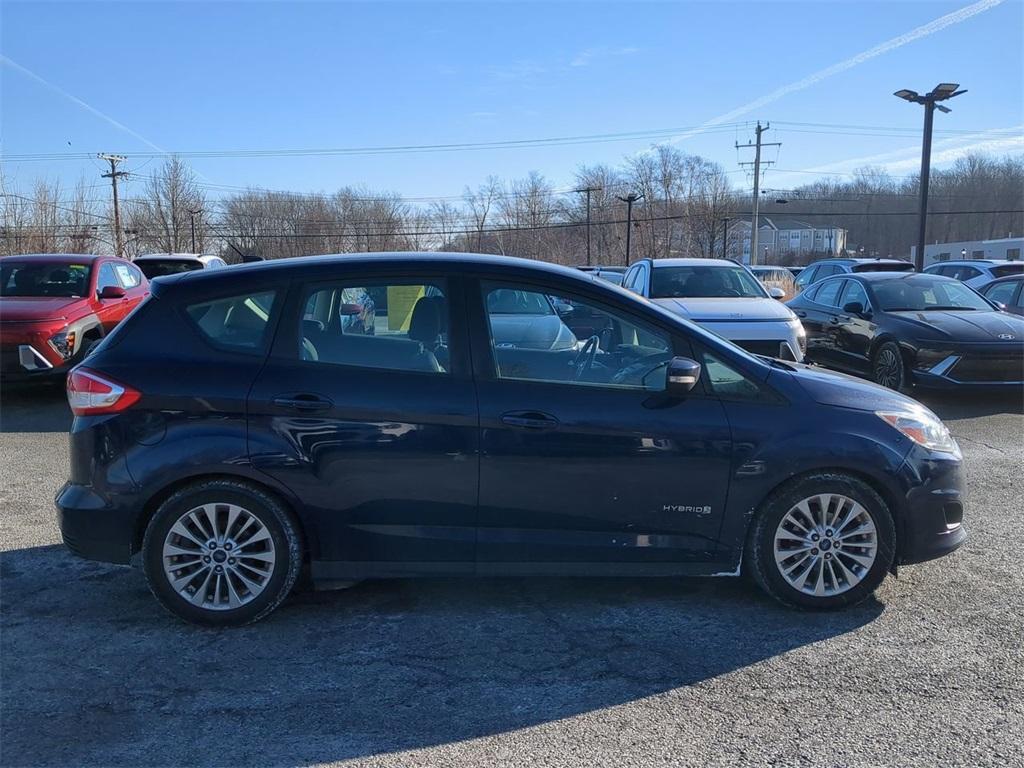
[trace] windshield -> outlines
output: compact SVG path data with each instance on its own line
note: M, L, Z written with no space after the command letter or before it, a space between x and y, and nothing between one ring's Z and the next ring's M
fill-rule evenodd
M890 280L873 284L873 292L881 311L921 311L938 310L991 311L992 307L980 296L971 289L958 281L921 275L915 278Z
M556 313L549 302L539 293L508 289L497 289L488 294L487 301L487 309L490 314L523 315L552 315Z
M202 269L203 265L199 260L175 259L148 259L135 261L137 267L150 279L157 277Z
M15 262L4 263L0 269L0 296L17 297L84 297L88 292L90 266L86 264L79 264L60 262L29 261Z
M743 268L736 266L713 266L695 265L691 266L656 267L652 270L651 291L650 298L765 298L767 294L756 278Z
M994 277L1004 277L1004 276L1020 274L1024 273L1024 262L1018 262L1016 263L1008 264L996 266L991 268L991 272Z

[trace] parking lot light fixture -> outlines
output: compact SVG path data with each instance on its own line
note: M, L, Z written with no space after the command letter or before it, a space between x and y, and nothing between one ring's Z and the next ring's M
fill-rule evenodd
M958 83L940 83L929 93L921 95L911 89L900 89L893 94L906 101L923 105L925 109L920 180L919 226L915 264L917 271L923 270L927 217L927 206L933 119L935 108L946 114L952 110L938 102L952 98L966 92L966 89L961 90Z

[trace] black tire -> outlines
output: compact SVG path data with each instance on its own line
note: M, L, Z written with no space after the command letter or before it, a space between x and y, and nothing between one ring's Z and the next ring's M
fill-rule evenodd
M907 373L906 364L899 346L894 342L888 341L881 344L875 351L872 357L872 377L876 383L899 392L906 392L909 380Z
M258 487L245 482L226 479L197 481L177 491L162 503L148 524L143 540L142 557L145 574L151 590L162 606L174 615L188 622L209 626L238 626L258 621L273 612L292 591L300 574L302 563L302 547L297 525L288 510L274 497ZM204 504L237 505L264 526L272 543L275 561L269 568L262 591L238 607L217 610L195 604L173 587L163 564L163 547L170 531L184 514ZM226 595L228 576L224 573Z
M819 472L796 478L773 492L762 505L750 531L745 556L745 567L764 591L786 606L809 610L834 610L854 605L869 597L883 581L894 559L896 537L893 516L885 502L875 490L858 478L838 472ZM799 503L820 494L835 494L844 496L858 503L870 517L875 529L876 552L873 564L862 574L859 582L836 594L816 595L800 590L785 578L775 556L775 537L785 516Z

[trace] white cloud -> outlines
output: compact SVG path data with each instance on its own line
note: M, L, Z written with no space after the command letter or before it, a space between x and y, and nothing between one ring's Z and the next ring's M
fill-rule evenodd
M699 129L681 134L671 139L673 143L687 139L699 133L701 129L733 121L737 118L774 102L789 94L803 90L833 76L851 69L871 59L920 39L927 37L953 25L958 24L1000 4L1004 0L979 0L979 1L943 16L828 67L817 71L806 77L778 88L763 96L703 123Z
M570 62L570 66L575 67L583 67L588 66L596 59L631 55L637 53L639 49L632 46L619 47L613 48L606 46L589 48L578 53Z

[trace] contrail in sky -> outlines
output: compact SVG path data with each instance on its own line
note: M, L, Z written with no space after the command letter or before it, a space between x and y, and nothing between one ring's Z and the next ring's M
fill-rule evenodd
M164 154L169 154L166 150L158 146L127 126L90 105L81 99L71 94L9 58L0 53L0 63L5 64L31 79L74 103L107 123L137 139L152 149Z
M742 106L709 120L697 129L672 138L669 142L674 143L698 134L702 129L733 121L737 118L774 102L789 94L803 90L833 76L853 68L871 59L959 23L1001 4L1004 0L980 0L974 3L884 42L858 54L814 73L802 79L783 86Z

